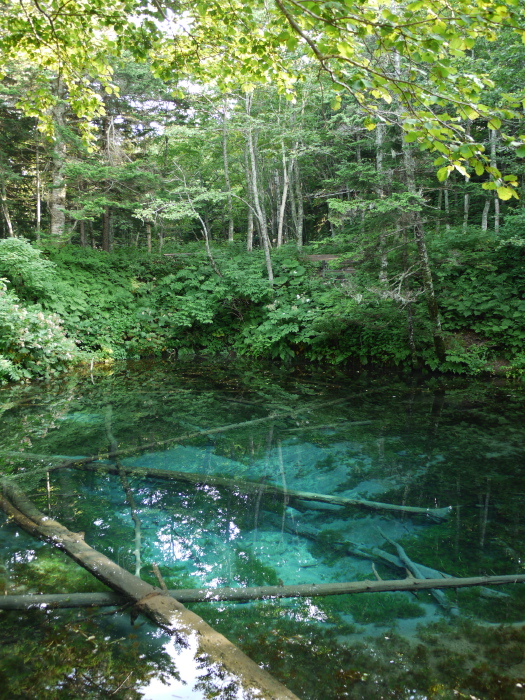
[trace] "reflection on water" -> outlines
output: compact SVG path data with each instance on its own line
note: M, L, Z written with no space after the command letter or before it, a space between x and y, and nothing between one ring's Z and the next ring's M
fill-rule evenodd
M2 467L5 473L24 473L20 481L40 508L76 532L83 531L89 544L153 585L158 585L151 566L156 563L168 588L286 585L407 577L407 566L396 547L432 575L468 576L524 573L524 493L525 407L523 389L501 383L338 374L297 368L292 371L258 370L241 365L194 363L175 367L160 364L118 366L91 377L71 376L55 384L5 389L0 392ZM386 593L228 603L196 603L188 606L302 698L520 698L525 686L525 586L449 590L441 602L428 593ZM0 687L9 688L6 697L55 697L178 698L241 697L228 679L191 664L192 654L139 618L131 625L129 612L99 611L0 612ZM62 554L4 523L0 530L0 586L5 593L96 591L105 588ZM447 519L377 509L350 507L305 496L303 492L425 508L453 507ZM98 471L91 468L47 470L67 456L102 455ZM114 457L105 458L113 434L126 475L107 472L116 465ZM445 608L459 609L460 615L452 618Z

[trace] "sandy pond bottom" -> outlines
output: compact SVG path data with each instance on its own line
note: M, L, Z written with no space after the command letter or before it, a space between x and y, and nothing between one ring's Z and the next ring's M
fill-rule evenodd
M233 366L172 368L161 366L122 366L110 375L71 378L33 394L23 388L0 391L6 409L1 426L4 471L25 471L21 482L39 507L76 532L83 531L87 542L132 572L138 565L134 554L137 532L124 486L119 476L70 469L45 472L63 456L107 451L109 429L117 438L123 466L137 470L128 477L140 526L140 576L156 585L150 565L157 563L168 588L279 585L404 578L408 572L381 557L396 554L391 542L400 543L413 561L454 576L523 573L525 403L522 389L483 383L420 381L293 372L286 376L270 370L256 375ZM196 603L189 606L304 700L338 700L342 698L477 698L501 700L525 697L525 586L447 591L447 601L460 612L452 617L427 593L384 593L236 603ZM166 698L239 700L252 697L144 619L125 611L47 610L0 613L0 698ZM95 591L106 589L52 546L37 542L5 520L0 528L1 586L6 593ZM287 496L288 489L426 507L455 506L447 521L334 505ZM151 472L156 469L202 475L202 484L156 478ZM278 485L282 493L271 496L242 488L245 481ZM232 480L229 488L205 483L213 475ZM12 457L22 443L26 452L49 458ZM225 432L206 433L208 428L247 423Z

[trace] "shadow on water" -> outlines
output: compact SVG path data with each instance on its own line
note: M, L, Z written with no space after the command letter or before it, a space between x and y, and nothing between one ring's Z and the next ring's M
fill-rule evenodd
M157 587L154 562L167 588L262 586L405 578L408 573L395 545L399 543L412 562L455 577L524 573L525 397L521 388L503 383L441 379L420 380L358 373L351 376L332 370L254 368L244 364L196 362L174 365L118 364L89 376L71 375L52 384L13 387L0 390L0 461L3 473L14 475L37 506L124 568ZM338 700L342 698L519 698L525 696L525 585L447 590L441 603L428 592L396 592L275 600L187 604L194 611L303 700ZM0 698L79 698L248 698L232 678L141 617L128 609L48 610L0 611ZM106 587L52 546L38 542L4 517L0 531L0 587L5 594L104 591ZM424 515L351 507L297 497L297 491L425 508L453 507L449 517L441 521ZM127 475L92 469L51 469L66 458L110 453L112 440ZM183 472L194 480L169 479L169 472ZM95 464L111 468L116 454Z

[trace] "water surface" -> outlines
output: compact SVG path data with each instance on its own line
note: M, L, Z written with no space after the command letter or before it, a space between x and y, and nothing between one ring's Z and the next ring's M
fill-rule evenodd
M23 475L18 481L38 506L122 566L157 586L151 563L156 562L169 588L283 585L405 578L407 571L382 559L381 552L395 556L398 542L412 560L449 575L468 576L524 573L525 405L523 389L500 381L412 378L300 368L281 370L244 364L189 361L185 363L123 364L49 383L0 390L2 472ZM189 606L304 700L338 700L342 698L521 698L525 687L525 590L522 583L498 588L448 591L444 607L428 593L384 593L232 603L196 603ZM192 663L191 654L143 618L134 619L129 610L42 610L0 612L0 698L237 698L243 695L230 681ZM1 587L5 593L54 593L107 590L53 546L36 541L4 518L0 527ZM287 491L303 491L429 508L453 507L447 520L297 499ZM138 470L124 481L118 475L77 469L48 469L71 457L101 454L101 466L115 463L103 457L114 437L122 465ZM194 483L155 477L155 469L201 475ZM279 486L278 494L245 487L246 482ZM135 557L137 517L140 522L140 558ZM219 487L211 477L224 477Z

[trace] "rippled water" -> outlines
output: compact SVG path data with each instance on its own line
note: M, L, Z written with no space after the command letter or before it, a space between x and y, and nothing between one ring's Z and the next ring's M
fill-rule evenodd
M385 376L300 368L281 370L241 364L197 362L182 364L121 364L46 384L0 390L2 472L14 475L39 508L75 532L82 531L91 546L156 586L151 564L156 562L168 589L284 585L406 578L408 572L395 560L399 543L412 561L453 576L524 574L525 398L522 388L503 382ZM428 592L366 593L340 596L187 604L302 699L377 698L521 698L525 691L525 585L515 584L495 588L452 589L440 603ZM236 698L244 695L226 679L194 662L192 652L128 610L45 610L0 612L0 698ZM50 545L37 541L4 518L0 530L0 586L6 594L100 591L108 589ZM452 507L448 518L339 505L297 496L297 491L426 508ZM108 468L116 460L104 458L113 437L117 441L120 464L134 471L126 477L90 469L52 469L69 457L102 455L95 465Z

